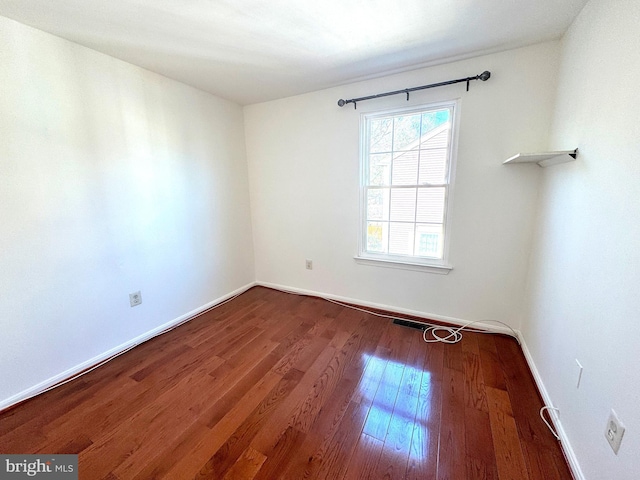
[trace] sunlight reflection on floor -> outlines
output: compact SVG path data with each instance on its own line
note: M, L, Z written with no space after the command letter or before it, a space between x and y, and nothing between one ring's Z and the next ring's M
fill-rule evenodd
M429 422L431 410L431 372L372 355L362 354L367 365L360 384L361 405L369 410L362 433L384 442L384 450L388 453L394 453L416 460L422 460L426 453L423 447L429 444ZM371 384L377 382L377 388L371 388Z

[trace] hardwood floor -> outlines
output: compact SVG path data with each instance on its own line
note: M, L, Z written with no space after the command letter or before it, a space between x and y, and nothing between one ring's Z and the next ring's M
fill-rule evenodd
M451 345L423 343L420 331L315 298L291 295L257 286L232 301L168 333L150 341L78 379L0 414L0 453L78 453L80 479L212 478L217 479L487 479L548 480L572 478L558 444L537 414L542 404L519 346L509 337L465 333L462 342Z

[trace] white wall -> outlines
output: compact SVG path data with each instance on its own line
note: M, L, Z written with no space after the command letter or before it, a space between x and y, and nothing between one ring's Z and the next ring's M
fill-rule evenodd
M540 199L532 267L528 317L524 326L524 334L533 357L553 401L561 409L560 418L587 479L637 479L640 474L640 327L640 248L640 94L636 83L640 73L640 1L636 0L590 1L563 38L557 102L551 139L553 148L564 149L579 147L578 161L545 169ZM615 409L627 429L618 457L614 455L603 435L610 408ZM576 388L577 373L576 358L584 365L581 387Z
M254 280L252 245L242 107L77 45L0 17L0 402L36 384L77 365L226 294ZM129 306L128 292L142 290L143 305L133 308Z
M257 280L463 320L491 318L519 326L533 226L538 170L500 164L517 151L546 148L556 86L558 42L551 42L529 47L245 107L245 127L250 183ZM352 257L357 253L359 206L359 116L362 112L452 99L460 97L461 125L453 203L453 218L450 259L454 269L449 275L443 275L356 264ZM493 77L485 83L472 81L470 91L466 93L464 84L412 93L410 103L401 96L359 103L356 112L351 105L339 109L337 100L474 75L488 69ZM305 258L313 259L314 267L311 271L305 269Z

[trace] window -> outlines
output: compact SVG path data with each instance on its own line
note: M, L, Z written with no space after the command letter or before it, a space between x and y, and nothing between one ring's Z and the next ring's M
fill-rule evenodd
M362 115L361 150L361 214L362 220L359 259L451 268L446 266L447 216L453 167L453 151L455 102L421 107L416 109Z

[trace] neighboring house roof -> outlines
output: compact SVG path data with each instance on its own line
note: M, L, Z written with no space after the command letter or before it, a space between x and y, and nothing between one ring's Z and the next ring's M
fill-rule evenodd
M452 123L448 121L442 124L423 135L407 146L402 152L395 155L394 158L398 158L410 152L418 149L435 148L446 148L448 143L448 131Z

